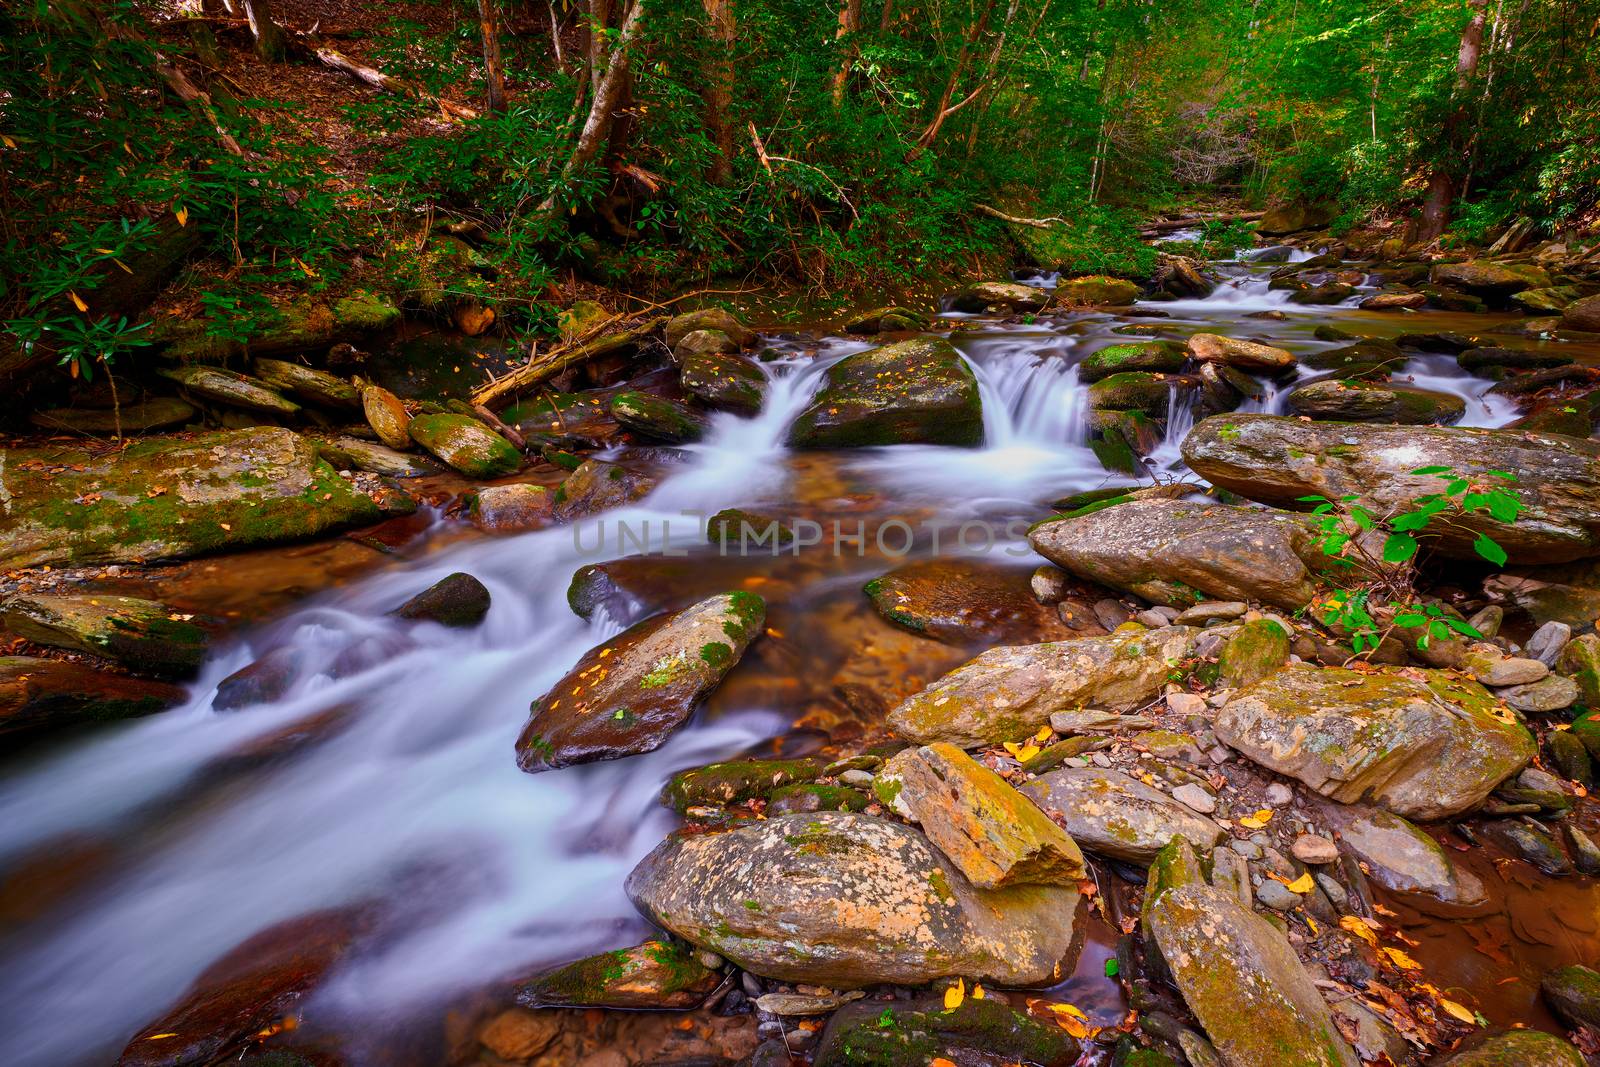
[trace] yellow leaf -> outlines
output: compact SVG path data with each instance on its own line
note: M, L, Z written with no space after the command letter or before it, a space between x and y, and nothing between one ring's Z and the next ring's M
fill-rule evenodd
M1295 893L1303 895L1309 893L1313 890L1315 884L1312 876L1308 871L1294 880L1286 883L1287 888Z
M1053 735L1054 731L1050 726L1047 725L1042 727L1034 736L1033 740L1038 743L1042 744L1049 741Z
M1273 809L1269 808L1260 809L1254 813L1254 817L1264 824L1271 821L1274 815Z
M1405 970L1421 970L1421 965L1405 952L1400 949L1388 946L1384 946L1381 951L1398 967Z
M1341 917L1339 924L1340 928L1360 938L1376 948L1378 938L1369 925L1361 917L1353 915L1346 915Z
M186 226L188 215L188 211L187 207L179 206L174 212L176 218L179 223L180 227Z
M981 984L975 984L971 992L971 997L976 1000L981 1000L985 998L985 992Z
M1003 746L1007 752L1020 762L1025 762L1037 754L1040 750L1038 746L1030 742L1023 744L1012 742L1004 742Z
M75 291L69 291L69 296L72 302L80 312L88 312L88 305L77 295Z
M959 1007L965 998L965 991L964 980L958 978L957 984L945 990L943 1001L945 1011L950 1011Z
M299 258L291 256L292 261L298 266L307 277L312 278L317 278L316 272L309 267Z
M1266 824L1253 816L1241 816L1238 821L1240 825L1250 829L1262 829Z
M1449 1015L1462 1022L1475 1025L1477 1021L1475 1014L1469 1009L1457 1002L1446 998L1440 998L1438 1002L1440 1007Z
M17 143L13 138L8 135L0 134L0 141L3 141L6 146L14 149L17 147Z

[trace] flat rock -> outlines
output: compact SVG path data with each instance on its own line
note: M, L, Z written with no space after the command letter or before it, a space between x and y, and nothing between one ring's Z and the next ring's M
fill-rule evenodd
M737 355L721 353L704 353L681 357L680 385L686 394L708 407L749 416L760 412L768 380L756 365Z
M886 764L874 787L880 797L892 795L892 806L920 824L928 839L955 864L974 886L989 890L1017 884L1072 885L1085 875L1083 858L1071 836L1001 777L951 744L941 743L901 751Z
M515 1001L526 1007L593 1007L618 1009L687 1010L699 1007L722 982L721 974L700 964L694 952L682 943L651 939L639 945L587 957L517 982Z
M948 341L922 336L846 357L829 368L823 388L790 427L789 444L804 448L841 448L912 443L977 446L983 437L981 403L974 373Z
M1060 819L1073 839L1087 851L1146 866L1176 834L1201 849L1209 849L1224 837L1225 830L1215 822L1164 793L1120 771L1095 767L1061 769L1039 776L1021 789L1048 813Z
M647 618L586 653L568 675L532 704L530 718L517 742L518 763L524 771L535 772L651 751L663 744L739 660L748 644L760 634L766 615L762 598L743 591L713 596L680 611Z
M590 459L583 462L566 479L555 493L555 512L558 518L568 521L615 508L642 498L656 486L655 480L647 475L623 466Z
M1188 654L1196 631L1183 626L1160 630L1127 632L1060 642L994 648L987 651L906 700L890 713L889 724L902 736L922 744L944 741L967 747L1024 739L1048 723L1051 713L1092 704L1107 707L1132 706L1154 698L1166 682L1174 665Z
M913 827L866 815L819 811L744 824L726 832L675 836L662 843L634 869L626 884L629 898L654 923L761 976L844 988L887 982L917 985L957 974L1013 986L1049 981L1071 949L1077 889L1064 886L1022 885L996 890L977 889Z
M130 597L98 594L62 595L21 594L11 597L0 606L0 620L8 631L37 644L100 656L139 672L166 678L192 678L208 653L209 637L207 631L159 602Z
M1219 363L1246 371L1284 371L1296 365L1295 356L1286 350L1250 341L1234 339L1211 333L1196 333L1187 340L1186 349L1190 357L1201 363Z
M474 417L456 414L425 414L412 419L408 426L409 436L422 448L454 470L470 478L491 479L514 473L523 463L522 455L509 441Z
M1362 862L1368 877L1382 887L1397 893L1425 895L1449 905L1475 906L1489 899L1485 886L1470 870L1456 865L1442 846L1424 831L1399 816L1365 804L1324 808L1325 821L1339 834L1342 844Z
M348 435L318 436L313 437L319 455L338 469L358 470L396 478L412 478L438 473L442 468L429 458L401 452L384 444Z
M484 486L471 495L469 513L474 524L483 529L494 531L519 531L540 528L552 521L555 509L555 491L545 486L526 483Z
M336 410L360 410L362 406L360 392L349 382L329 373L294 362L263 358L254 361L255 374L264 384L282 393L287 393L308 404Z
M1325 379L1296 388L1287 396L1286 407L1291 414L1315 419L1412 425L1454 423L1462 418L1466 409L1465 400L1454 394L1392 384L1343 379Z
M1422 819L1446 818L1478 806L1496 786L1523 768L1534 755L1534 742L1524 727L1497 717L1495 700L1480 686L1441 671L1384 671L1368 673L1298 663L1236 693L1219 712L1214 724L1218 739L1255 762L1297 780L1343 804L1369 800L1403 817Z
M1527 713L1538 713L1556 711L1569 707L1575 703L1581 695L1578 683L1566 676L1550 675L1538 681L1499 690L1497 696L1516 710Z
M1538 1030L1513 1030L1489 1038L1469 1049L1431 1061L1428 1067L1583 1067L1587 1061L1577 1048L1561 1038Z
M917 633L952 644L1037 641L1065 638L1071 634L1056 612L1033 596L1026 572L977 561L955 558L939 558L908 563L867 582L864 589L877 612L889 621Z
M950 305L954 310L971 313L981 313L995 308L1025 312L1042 310L1049 301L1051 295L1048 291L1021 283L997 281L983 281L966 286L950 297Z
M1527 289L1547 288L1552 284L1549 274L1540 267L1523 263L1505 263L1484 259L1453 263L1439 263L1432 268L1430 279L1435 283L1490 298L1504 298Z
M382 443L394 449L401 450L409 449L413 443L408 431L410 416L404 405L395 394L379 386L367 385L361 390L360 397L365 418Z
M0 736L9 740L40 735L56 730L153 714L184 703L188 693L180 686L97 670L77 662L18 656L0 657Z
M670 444L698 441L706 430L702 417L677 401L639 391L627 391L612 397L608 405L609 414L625 429L638 436Z
M271 416L286 418L298 416L302 406L287 399L257 379L221 368L201 365L162 369L159 373L179 384L187 394L201 400Z

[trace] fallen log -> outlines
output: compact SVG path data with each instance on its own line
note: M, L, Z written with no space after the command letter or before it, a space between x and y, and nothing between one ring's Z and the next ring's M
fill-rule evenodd
M1171 232L1211 222L1253 221L1265 216L1265 211L1200 215L1171 220L1165 220L1149 223L1140 228L1141 237Z
M535 386L566 369L646 340L666 323L668 316L657 316L618 332L592 339L574 341L537 356L521 367L477 389L471 397L471 404L491 409L502 405L516 394Z
M1064 225L1066 220L1060 217L1034 218L1013 216L989 205L979 203L974 205L975 211L1001 220L1008 223L1043 229L1048 229L1055 225Z
M363 64L328 46L316 43L307 38L297 36L295 43L313 58L334 69L352 76L382 91L410 97L436 106L447 115L460 119L478 118L479 112L472 108L433 94L404 79L388 75Z

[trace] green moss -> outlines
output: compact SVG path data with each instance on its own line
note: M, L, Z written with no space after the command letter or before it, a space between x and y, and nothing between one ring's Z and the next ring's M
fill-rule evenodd
M718 642L716 643L707 643L701 647L700 656L703 662L717 670L725 669L732 662L733 656L733 650L729 645Z

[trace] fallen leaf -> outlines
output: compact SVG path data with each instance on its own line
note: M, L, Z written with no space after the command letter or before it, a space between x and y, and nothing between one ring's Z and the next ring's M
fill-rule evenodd
M1340 918L1339 924L1340 928L1360 938L1373 947L1377 947L1377 936L1364 918L1353 915L1345 915Z
M1406 970L1421 970L1421 965L1412 957L1403 950L1389 946L1384 946L1381 950L1386 957L1399 968Z
M1438 1004L1446 1013L1460 1021L1469 1025L1476 1025L1477 1019L1476 1014L1461 1004L1447 998L1439 998Z
M944 1010L951 1011L959 1007L965 998L965 991L964 980L958 978L957 984L946 989L943 999Z
M1285 883L1286 887L1295 893L1305 895L1313 890L1315 883L1311 874L1307 872L1292 881Z

